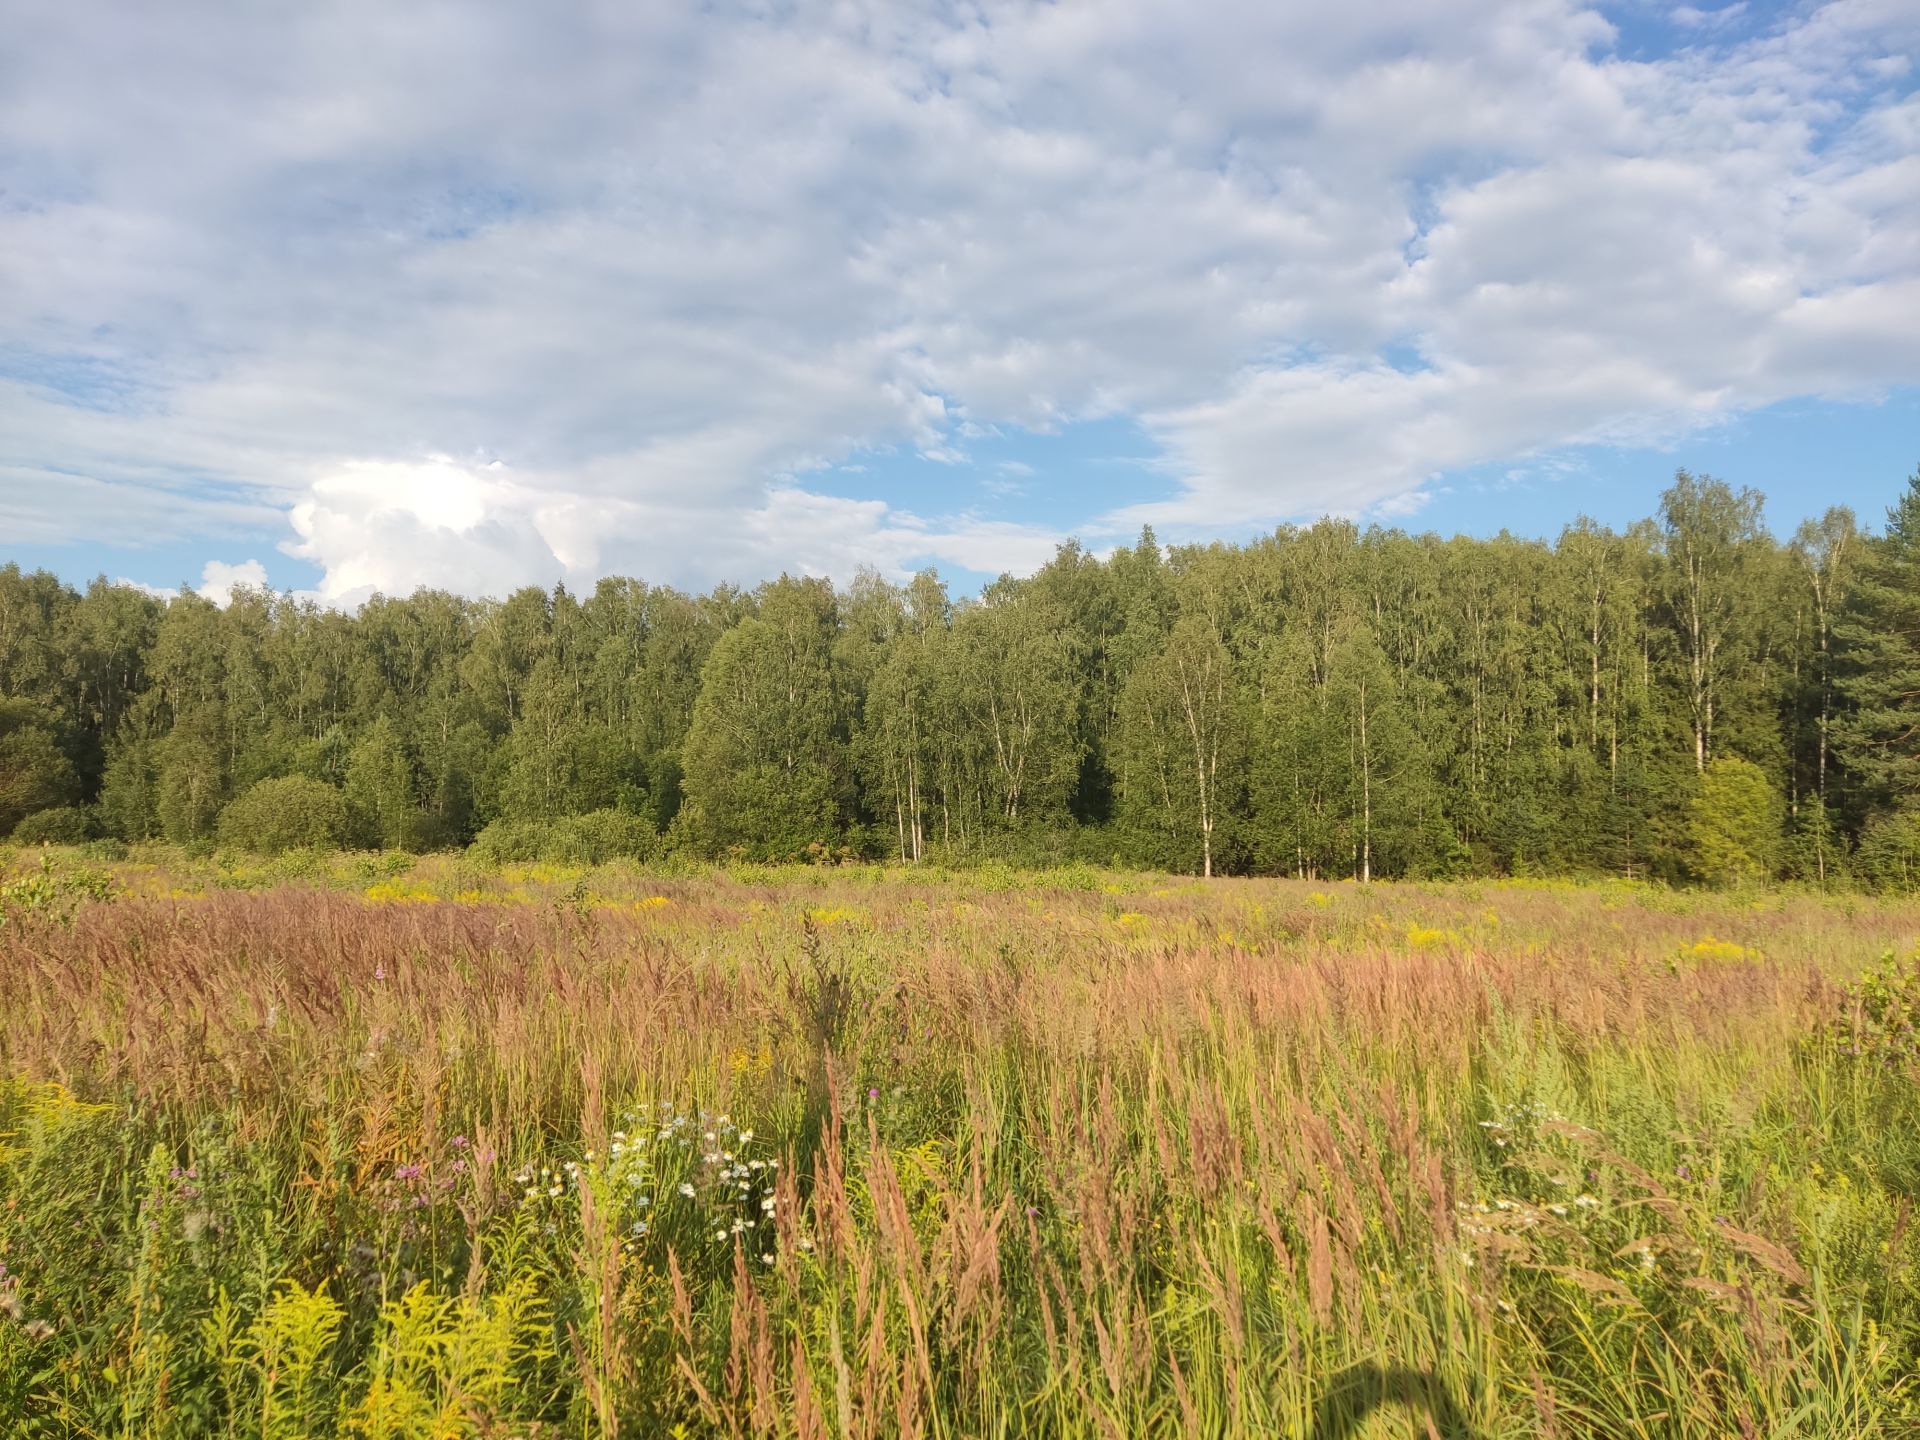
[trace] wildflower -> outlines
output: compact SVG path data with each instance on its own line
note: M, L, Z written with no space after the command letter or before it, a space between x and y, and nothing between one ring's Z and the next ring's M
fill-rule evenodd
M762 1253L760 1258L764 1264L771 1265L775 1262L775 1256L772 1252Z
M387 977L383 961L377 964L373 976L374 981L384 981Z
M687 1198L693 1198L696 1192L694 1187L691 1183L683 1182L678 1188L681 1195Z

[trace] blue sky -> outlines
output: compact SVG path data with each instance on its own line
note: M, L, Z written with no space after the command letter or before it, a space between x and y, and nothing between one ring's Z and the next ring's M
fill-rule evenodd
M1167 541L1237 538L1330 512L1439 532L1553 534L1580 513L1618 526L1650 513L1677 465L1764 490L1776 532L1839 502L1875 524L1920 459L1920 10L1908 0L1691 7L1657 0L1394 0L1353 8L1164 0L821 0L538 12L507 4L440 10L332 0L297 11L103 3L59 8L0 2L12 41L0 54L0 560L169 587L266 583L336 604L428 583L480 594L622 572L683 585L933 564L962 587L1039 564L1068 535L1100 550L1151 525Z

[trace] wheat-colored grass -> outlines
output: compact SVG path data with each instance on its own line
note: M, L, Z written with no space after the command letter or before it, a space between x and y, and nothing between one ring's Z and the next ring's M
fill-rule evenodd
M1620 885L1335 886L1068 872L481 870L459 860L306 859L255 870L157 855L86 881L74 855L41 874L16 859L0 916L0 1412L21 1436L1855 1436L1917 1433L1920 1325L1912 1199L1920 1184L1915 904L1801 894L1696 895Z

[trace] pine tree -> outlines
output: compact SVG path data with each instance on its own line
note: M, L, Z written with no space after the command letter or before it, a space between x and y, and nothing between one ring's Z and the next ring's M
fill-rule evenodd
M1889 510L1886 532L1865 542L1843 609L1834 626L1834 684L1839 707L1833 723L1835 758L1848 774L1853 820L1857 826L1879 811L1904 811L1920 803L1920 472L1917 468L1899 502Z

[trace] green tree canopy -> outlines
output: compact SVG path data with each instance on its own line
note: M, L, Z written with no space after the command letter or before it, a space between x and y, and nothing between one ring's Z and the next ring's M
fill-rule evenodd
M256 853L277 854L295 848L328 848L342 845L349 834L348 804L336 787L299 775L259 781L229 803L219 815L218 836L223 845Z
M1701 877L1716 885L1770 879L1777 869L1782 843L1783 808L1778 790L1759 766L1744 760L1724 757L1711 761L1701 778L1689 813L1688 828L1692 866Z

